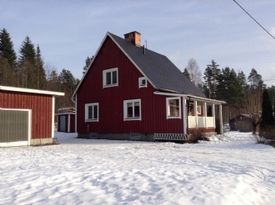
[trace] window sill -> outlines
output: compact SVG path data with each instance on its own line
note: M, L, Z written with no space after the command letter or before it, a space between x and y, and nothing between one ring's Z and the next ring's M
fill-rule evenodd
M141 121L141 118L125 118L122 120L127 121Z
M94 120L90 120L86 119L85 122L99 122L99 119Z
M118 84L112 84L110 85L103 85L103 88L109 88L114 87L118 87Z
M176 117L168 116L167 115L166 119L181 119L181 116Z

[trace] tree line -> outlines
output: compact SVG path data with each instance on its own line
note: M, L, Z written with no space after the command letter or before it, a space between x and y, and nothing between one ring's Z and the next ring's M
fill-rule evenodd
M77 85L79 81L68 69L64 69L59 73L56 69L52 68L46 69L44 63L39 45L34 45L28 35L22 43L18 55L15 51L11 37L7 30L4 27L0 32L0 85L12 86L19 87L48 90L59 91L65 92L65 97L61 97L56 99L57 108L61 107L72 106L71 96Z
M203 75L200 73L198 65L194 59L190 59L187 66L184 70L184 75L192 81L199 87L201 88L207 98L222 100L227 103L224 107L224 117L225 121L228 121L236 116L240 114L249 114L253 117L259 119L262 114L263 108L267 103L271 114L271 117L274 112L275 104L275 86L267 87L264 83L262 77L255 68L252 68L248 76L247 77L243 71L237 71L233 68L228 67L220 68L220 67L215 60L212 60L210 64L206 66ZM262 101L268 97L268 103ZM265 92L264 98L262 97Z

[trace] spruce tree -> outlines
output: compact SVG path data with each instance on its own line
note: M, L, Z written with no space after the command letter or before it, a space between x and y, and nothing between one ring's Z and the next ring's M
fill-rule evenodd
M38 45L36 48L36 52L35 63L37 71L37 86L35 86L39 89L44 89L46 85L46 75L44 67L44 64L42 59L40 49Z
M219 65L213 60L212 59L211 64L207 65L207 68L205 69L204 76L204 92L207 97L215 99L217 96L216 97L217 92L218 80L221 70L220 72Z
M16 54L14 50L12 41L10 35L5 28L0 31L0 56L7 59L9 64L12 68L15 68L16 64Z
M27 36L25 40L24 40L20 49L19 67L20 71L20 78L22 79L21 84L22 87L35 88L37 88L37 83L38 75L37 77L36 58L36 54L34 46L31 41L29 37Z
M16 69L16 55L14 50L12 41L10 37L10 34L5 30L7 29L4 29L0 31L0 84L5 85L13 86L17 84L17 79L15 79Z

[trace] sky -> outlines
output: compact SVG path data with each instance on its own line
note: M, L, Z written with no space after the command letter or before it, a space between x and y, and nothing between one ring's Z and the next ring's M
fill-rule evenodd
M25 37L29 36L35 45L39 44L45 64L47 69L55 69L60 71L64 68L70 70L76 77L81 79L86 57L94 55L107 31L122 37L126 32L137 31L142 34L142 44L146 39L148 48L169 57L172 62L181 70L185 68L190 58L194 58L197 62L202 73L213 58L222 68L227 67L233 68L237 71L244 71L247 76L253 67L261 74L267 85L275 85L275 40L269 36L236 5L233 0L175 0L171 1L157 0L140 0L136 1L124 0L102 0L98 1L88 0L61 0L57 1L51 0L27 0L23 1L7 0L0 0L0 29L6 28L12 38L15 50L18 52ZM275 36L275 0L237 0L244 7Z

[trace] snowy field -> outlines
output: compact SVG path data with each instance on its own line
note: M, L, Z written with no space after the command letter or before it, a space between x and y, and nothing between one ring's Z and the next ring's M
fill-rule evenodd
M61 144L51 146L0 148L0 204L6 205L11 204L89 204L93 205L118 204L138 204L143 205L158 204L215 204L219 205L228 204L275 204L275 149L270 146L255 143L254 137L250 134L231 132L217 140L217 138L210 142L202 142L194 144L156 143L121 141L77 139L75 134L69 134L55 133Z

